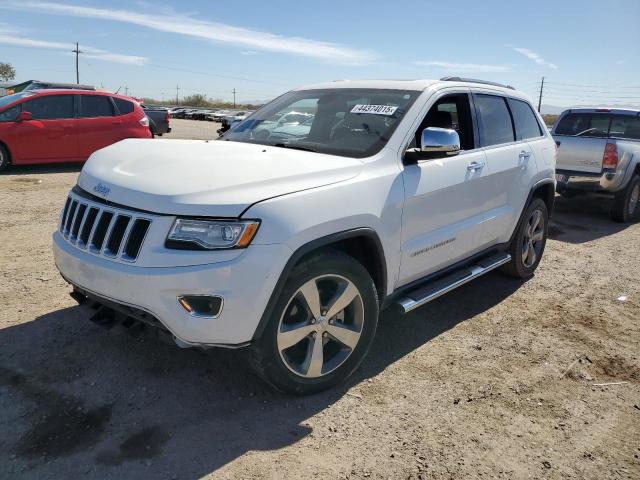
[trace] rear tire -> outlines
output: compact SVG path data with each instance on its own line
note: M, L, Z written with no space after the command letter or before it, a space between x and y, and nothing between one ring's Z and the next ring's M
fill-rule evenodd
M8 150L1 143L0 145L0 173L4 170L9 166L10 162L10 156Z
M510 262L501 267L501 271L506 274L513 277L522 279L531 277L536 269L542 257L546 244L548 232L548 211L545 202L539 198L534 198L527 208L517 232L509 248L509 252L512 258Z
M610 212L610 216L614 221L624 223L636 221L640 216L640 176L635 174L631 179L628 185L621 192L616 195Z
M355 259L338 251L329 251L317 255L297 265L286 282L261 337L254 342L251 348L251 362L256 373L273 386L282 391L298 395L312 394L332 387L348 378L360 365L370 347L376 331L379 305L375 285L367 270Z

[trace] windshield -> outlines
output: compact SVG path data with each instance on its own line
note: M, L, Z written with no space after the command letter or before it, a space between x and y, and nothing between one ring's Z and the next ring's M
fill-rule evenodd
M389 139L403 116L421 92L413 91L382 89L320 89L312 90L292 91L278 98L254 113L247 119L233 126L220 140L253 143L361 158L373 155L382 149Z
M0 109L14 102L26 97L34 95L34 93L25 91L26 92L22 92L2 97L0 97Z

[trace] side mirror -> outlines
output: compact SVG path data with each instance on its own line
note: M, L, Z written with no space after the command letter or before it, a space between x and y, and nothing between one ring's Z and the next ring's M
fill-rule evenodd
M421 136L421 152L434 154L443 153L446 155L453 155L458 154L461 148L459 136L455 130L435 127L428 127L423 130Z
M27 111L23 111L18 114L17 121L22 122L20 121L25 121L32 120L32 113Z

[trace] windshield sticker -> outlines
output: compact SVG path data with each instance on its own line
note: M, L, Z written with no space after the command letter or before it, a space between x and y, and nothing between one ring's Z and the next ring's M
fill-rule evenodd
M398 108L397 106L379 105L355 105L352 109L350 113L363 114L367 113L370 114L383 115L390 116L394 114Z

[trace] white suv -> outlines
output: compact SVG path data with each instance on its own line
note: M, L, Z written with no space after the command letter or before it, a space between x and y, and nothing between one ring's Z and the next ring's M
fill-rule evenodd
M449 77L438 81L342 81L301 88L277 98L215 141L126 140L95 153L86 164L62 211L60 227L53 237L56 266L73 288L72 297L96 310L92 318L102 324L149 325L171 334L178 346L250 347L256 371L275 388L304 395L327 388L348 377L361 363L373 339L380 309L395 304L409 311L497 267L520 278L532 275L543 254L554 195L555 144L527 98L512 88L486 82ZM286 137L254 136L262 123L274 121L291 111L308 113L314 120Z

